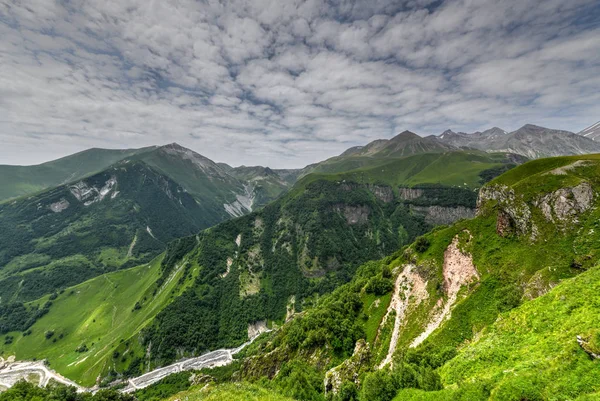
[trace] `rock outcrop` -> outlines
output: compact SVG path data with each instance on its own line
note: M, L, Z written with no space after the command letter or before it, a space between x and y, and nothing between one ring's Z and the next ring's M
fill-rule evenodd
M584 182L572 188L562 188L549 194L545 195L534 202L535 205L540 208L547 221L555 223L578 223L578 215L590 209L593 203L594 197L594 193L591 186L588 182Z
M424 215L426 223L433 225L448 225L462 219L467 219L475 217L475 209L459 206L455 207L435 206L417 206L411 205L410 207L411 211Z
M496 230L499 235L505 237L511 235L528 236L534 241L537 237L538 229L531 217L531 211L528 205L523 199L522 195L516 194L514 190L505 185L492 185L481 188L477 204L477 215L481 215L484 212L486 204L490 201L497 201L497 225Z
M346 360L339 365L331 369L326 373L324 382L325 394L330 393L337 394L344 382L350 381L358 385L360 385L359 377L361 372L366 369L370 368L371 353L369 345L364 339L360 339L356 343L352 357Z
M367 206L358 206L342 205L338 205L334 207L335 212L342 213L346 219L347 223L351 225L360 224L366 224L368 221L370 213L370 208Z

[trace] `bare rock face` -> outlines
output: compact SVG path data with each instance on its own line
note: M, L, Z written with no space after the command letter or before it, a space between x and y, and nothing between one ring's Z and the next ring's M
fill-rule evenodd
M481 215L484 211L486 203L493 200L498 201L498 210L497 233L503 237L514 234L521 236L529 236L533 242L537 237L538 229L532 219L530 207L523 199L521 195L515 194L514 190L504 185L492 185L481 189L477 203L477 215Z
M562 188L556 191L546 195L536 200L535 205L539 207L547 221L557 223L578 223L578 215L590 209L593 203L594 195L593 189L589 183L584 182L572 188Z
M461 219L467 219L475 217L475 211L474 209L461 206L454 207L436 206L411 206L411 211L424 215L426 223L434 225L446 225L451 224Z
M423 196L425 194L424 193L423 189L416 188L412 188L400 187L399 190L399 197L404 200L414 200L419 198Z
M343 205L339 205L334 208L334 210L339 213L342 213L346 219L348 224L352 225L359 224L367 224L370 213L370 208L366 206L355 206Z
M54 213L58 213L61 212L66 209L70 206L70 204L65 198L61 198L60 201L51 204L49 207Z
M514 233L514 225L512 220L510 216L502 210L499 210L498 213L497 218L496 231L499 236L505 237L513 233Z
M369 190L374 194L376 198L385 203L389 203L393 201L394 199L394 194L392 188L388 186L380 185L369 185Z
M371 352L368 343L363 339L357 340L357 342L352 356L341 364L329 370L326 374L324 382L325 394L330 393L337 394L341 388L342 382L351 381L358 385L359 385L359 375L364 368L368 368L371 357Z

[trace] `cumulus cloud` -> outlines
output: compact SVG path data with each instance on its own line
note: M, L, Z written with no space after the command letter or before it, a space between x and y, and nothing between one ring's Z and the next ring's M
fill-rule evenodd
M276 167L298 167L332 156L347 148L409 129L424 135L450 128L463 131L480 130L496 124L510 131L527 122L576 131L600 119L600 7L595 0L447 0L443 1L423 0L177 0L153 1L131 0L0 0L0 163L36 163L90 147L137 147L176 141L218 161L239 164L261 164Z

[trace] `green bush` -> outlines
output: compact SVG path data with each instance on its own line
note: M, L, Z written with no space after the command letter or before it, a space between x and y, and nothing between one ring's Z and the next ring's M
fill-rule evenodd
M416 239L415 244L415 250L419 253L421 253L426 252L430 245L430 242L428 238L421 236Z

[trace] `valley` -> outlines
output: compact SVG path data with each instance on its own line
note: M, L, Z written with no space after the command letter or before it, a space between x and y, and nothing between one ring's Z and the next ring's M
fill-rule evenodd
M353 150L302 170L278 171L260 167L232 167L216 163L174 144L124 159L101 173L24 198L0 204L0 223L6 227L6 240L16 245L2 250L6 263L0 271L0 325L5 340L0 352L7 361L0 373L0 385L8 389L22 379L45 385L53 381L74 386L79 391L108 389L142 398L157 391L170 396L174 388L211 394L262 393L295 399L342 400L349 393L361 400L483 399L522 387L533 395L555 378L540 361L538 387L527 386L505 375L518 361L499 363L493 375L482 373L486 352L496 359L496 342L514 341L515 353L523 357L523 374L534 374L527 362L537 358L529 331L510 339L501 322L524 319L538 303L553 302L554 294L594 276L597 254L596 205L600 188L600 160L597 155L567 156L528 161L523 155L435 145L438 140L403 132L397 137ZM571 363L584 365L582 357L596 354L595 326L582 323L595 319L582 309L561 341L577 356ZM211 191L223 214L221 222L206 220L207 203L199 200ZM585 383L577 390L565 382L552 392L589 391ZM539 323L551 338L560 320L546 326L548 317ZM544 342L534 342L550 358L560 358ZM218 198L229 191L235 198Z

